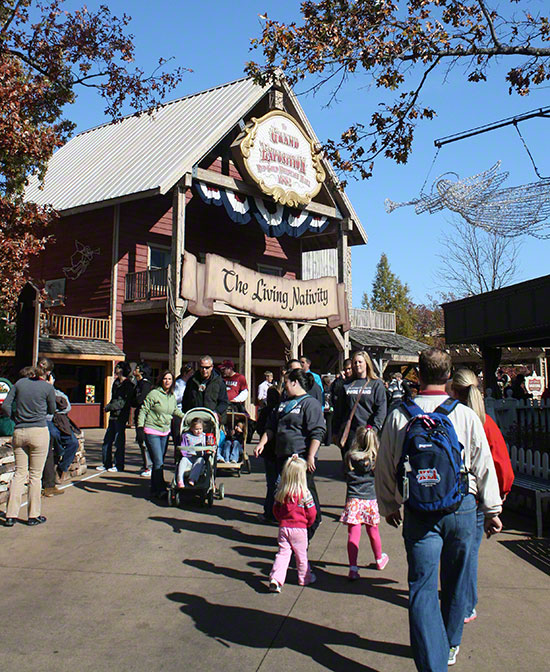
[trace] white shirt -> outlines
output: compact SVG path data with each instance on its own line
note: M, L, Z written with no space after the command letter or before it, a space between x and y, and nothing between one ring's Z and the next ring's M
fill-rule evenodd
M449 415L457 434L458 439L464 448L464 463L469 472L469 492L478 496L482 510L487 517L497 515L503 508L494 464L482 423L474 411L460 402ZM380 514L386 516L398 510L403 502L397 483L396 472L401 456L408 418L398 406L388 416L384 425L380 439L380 447L376 463L375 476L376 491ZM433 411L449 397L443 392L441 395L418 395L414 400L421 409L429 413Z
M257 395L258 401L262 401L266 399L268 389L273 385L272 381L271 383L266 380L264 380L258 387L258 393Z

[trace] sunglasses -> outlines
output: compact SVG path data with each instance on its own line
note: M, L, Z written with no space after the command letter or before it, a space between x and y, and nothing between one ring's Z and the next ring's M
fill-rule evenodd
M213 368L213 365L206 366L200 365L199 368L202 369L208 370L209 369Z

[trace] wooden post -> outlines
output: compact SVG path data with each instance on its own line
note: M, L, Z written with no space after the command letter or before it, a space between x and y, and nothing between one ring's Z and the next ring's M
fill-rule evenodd
M350 257L351 253L348 240L348 235L352 230L353 226L353 222L350 218L341 219L338 237L337 255L338 253L338 283L344 283L346 292L346 297L348 305L348 309L351 315L352 290L351 277L351 268Z
M244 357L244 366L243 373L249 386L249 395L245 403L246 409L250 416L254 418L253 410L251 385L252 379L252 317L245 317L245 326Z
M110 337L111 342L116 343L117 308L118 273L119 234L120 222L120 205L114 205L113 222L112 245L111 280L110 303L111 322Z
M185 310L186 302L180 296L182 261L185 245L185 214L186 192L192 186L191 174L186 174L183 179L176 186L173 193L172 216L171 272L171 285L170 290L172 294L173 305L177 315L173 314L172 310L169 305L169 367L177 376L182 366L183 344L183 337L181 321L178 317Z

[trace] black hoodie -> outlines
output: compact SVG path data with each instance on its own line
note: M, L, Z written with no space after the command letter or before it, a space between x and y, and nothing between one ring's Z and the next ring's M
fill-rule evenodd
M197 371L188 381L186 385L182 402L182 410L186 412L194 408L200 407L207 408L219 414L222 423L229 403L225 383L221 375L213 369L210 377L206 379L202 378L200 371Z

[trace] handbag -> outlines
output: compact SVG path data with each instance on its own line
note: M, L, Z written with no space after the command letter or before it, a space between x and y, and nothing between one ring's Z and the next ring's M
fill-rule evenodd
M367 378L360 391L357 396L355 403L351 411L343 432L339 440L340 448L343 449L345 448L351 427L351 424L364 390L369 382L370 378Z

